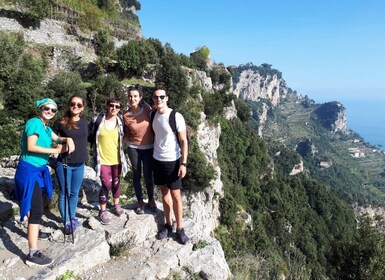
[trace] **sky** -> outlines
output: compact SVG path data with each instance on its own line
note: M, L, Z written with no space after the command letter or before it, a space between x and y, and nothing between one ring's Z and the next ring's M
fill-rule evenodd
M139 0L142 9L138 13L144 38L158 38L163 44L169 43L176 52L187 54L201 46L207 46L211 52L211 58L218 63L223 63L227 66L244 64L251 62L256 65L267 63L282 72L288 86L302 95L307 95L319 103L330 101L341 101L344 105L354 101L367 101L385 105L385 0L277 0L273 1L259 0L230 1L226 0L165 1L152 0ZM384 118L384 112L380 117Z

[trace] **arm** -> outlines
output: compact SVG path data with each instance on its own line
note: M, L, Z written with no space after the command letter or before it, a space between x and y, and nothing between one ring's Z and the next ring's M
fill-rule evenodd
M68 153L72 153L75 149L75 146L73 141L72 138L68 137L61 137L56 134L57 133L52 132L52 137L53 141L54 141L60 144L65 143L67 144L67 149Z
M181 163L182 163L187 164L188 150L188 143L186 130L183 131L179 132L178 133L178 137L180 142L181 148L180 146L182 155L181 158ZM186 166L182 164L181 164L178 172L179 177L184 178L186 174L187 170Z
M37 145L38 135L34 134L32 135L27 137L27 148L28 152L32 152L36 153L47 154L61 153L65 151L63 151L63 146L59 144L56 148L45 148Z

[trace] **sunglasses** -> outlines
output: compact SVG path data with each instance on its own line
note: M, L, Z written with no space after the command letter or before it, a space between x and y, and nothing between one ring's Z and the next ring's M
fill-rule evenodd
M43 106L42 109L45 111L49 111L50 109L52 113L56 113L58 110L56 108L52 108L47 106Z
M164 100L166 96L167 95L162 95L158 96L154 95L152 98L154 99L152 100Z
M111 108L118 109L122 108L121 107L120 105L112 104L107 105Z
M81 103L71 102L70 105L72 107L83 108L84 105Z

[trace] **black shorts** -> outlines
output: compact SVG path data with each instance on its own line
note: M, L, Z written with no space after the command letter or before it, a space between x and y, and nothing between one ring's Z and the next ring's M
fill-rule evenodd
M159 186L164 185L173 190L182 188L182 184L181 179L178 175L178 173L180 165L180 157L178 160L174 161L159 161L153 158L153 170L154 184Z

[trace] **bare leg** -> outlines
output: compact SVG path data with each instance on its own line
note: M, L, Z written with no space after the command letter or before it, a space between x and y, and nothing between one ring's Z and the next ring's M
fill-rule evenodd
M39 224L30 224L29 222L28 227L28 244L30 249L37 249L37 245L38 237L40 226Z
M177 228L178 229L182 228L183 226L182 218L183 214L183 210L181 194L180 189L176 189L178 190L170 190L173 203L173 208L176 220Z
M119 198L113 198L113 201L114 205L117 204L119 204ZM105 208L105 205L104 206Z
M171 210L173 205L173 201L170 193L170 189L167 186L163 185L159 187L160 188L162 196L162 199L164 211L164 216L167 224L172 225L172 223Z

